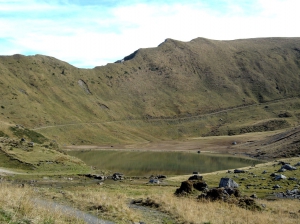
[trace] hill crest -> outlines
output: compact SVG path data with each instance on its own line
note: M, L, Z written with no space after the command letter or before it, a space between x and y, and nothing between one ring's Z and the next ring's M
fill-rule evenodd
M14 124L20 124L30 128L49 126L79 124L78 129L72 130L70 135L64 141L71 142L80 135L81 124L98 124L97 127L84 127L96 133L94 137L88 137L88 142L132 141L133 136L143 139L164 139L207 134L215 128L215 124L206 124L201 131L199 128L187 129L193 124L185 124L181 127L176 126L176 132L170 131L163 125L163 131L157 136L153 137L153 130L148 130L147 123L151 119L182 119L233 108L262 103L299 96L300 88L300 38L265 38L224 41L211 40L203 38L197 38L187 42L167 39L156 48L139 49L126 57L119 63L112 63L92 69L79 69L67 63L52 57L40 55L28 56L17 55L0 57L0 91L2 96L0 120ZM130 122L134 120L143 123L141 130L137 126L125 125L130 134L122 134L119 141L112 133L119 128L117 124L113 127L107 127L108 122ZM53 138L58 138L48 128L49 133L42 133ZM107 131L110 137L98 137Z

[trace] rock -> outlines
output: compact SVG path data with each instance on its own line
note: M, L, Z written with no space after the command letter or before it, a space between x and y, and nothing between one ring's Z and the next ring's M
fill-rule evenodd
M277 184L278 185L274 185L273 188L274 189L282 188L281 187L281 186Z
M178 195L186 194L187 192L187 194L192 192L193 190L193 182L189 180L182 182L180 188L176 189L175 194Z
M121 173L115 173L112 175L112 179L116 181L118 180L122 180L125 178L123 176L125 175Z
M158 175L157 178L160 179L164 179L168 177L165 175Z
M276 172L283 172L288 171L286 169L282 168L281 168Z
M292 190L288 190L285 192L289 195L296 194L300 194L300 191L298 189L294 189Z
M276 180L286 179L287 177L281 174L277 175L273 178Z
M245 173L245 171L244 170L240 170L236 169L235 168L234 173Z
M267 172L265 169L262 173L262 174L266 174Z
M188 178L190 179L187 180L202 180L203 178L203 176L198 175L194 175Z
M193 187L199 191L202 191L208 188L208 186L206 182L204 181L198 181L193 183Z
M257 198L257 195L255 194L253 194L249 197L253 198Z
M154 184L160 184L160 181L157 179L151 179L150 178L149 183Z
M294 189L292 190L287 190L284 194L284 192L275 193L275 197L276 196L279 198L285 198L296 199L300 199L300 191L298 189Z
M238 188L239 186L235 181L229 178L221 178L219 185L219 187L223 187L227 188L225 187L232 188Z
M95 175L93 176L95 179L104 180L105 178L105 176L99 175Z
M297 168L292 166L288 164L286 164L282 166L281 169L292 170L296 170Z
M294 165L295 166L300 166L300 162L299 162Z
M269 176L274 177L278 175L279 174L275 173L273 173Z
M297 178L293 177L289 177L288 180L297 181Z

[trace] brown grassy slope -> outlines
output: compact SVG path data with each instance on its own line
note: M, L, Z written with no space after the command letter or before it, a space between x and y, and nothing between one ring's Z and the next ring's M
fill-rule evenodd
M72 136L80 136L81 130L92 131L95 136L88 138L90 142L115 142L118 136L114 136L113 132L120 129L119 125L109 126L106 122L137 119L142 121L146 118L175 118L201 114L242 105L279 99L299 95L300 85L300 38L277 38L255 39L228 41L218 41L198 38L187 43L169 39L156 48L140 49L125 59L124 63L116 63L90 69L79 69L54 58L40 55L26 57L21 55L7 56L0 57L0 92L1 96L0 121L22 124L30 128L44 126L53 126L62 124L99 123L97 127L75 126L70 129L61 129L62 132L73 132ZM137 123L134 127L122 126L125 130L130 129L131 135L150 140L161 139L165 136L169 139L173 134L167 134L167 129L153 138L152 132L148 137L149 131ZM126 136L121 138L122 142L130 141L135 137ZM72 137L68 137L66 141L70 143ZM101 136L108 135L102 139L96 140ZM50 138L55 136L50 132Z

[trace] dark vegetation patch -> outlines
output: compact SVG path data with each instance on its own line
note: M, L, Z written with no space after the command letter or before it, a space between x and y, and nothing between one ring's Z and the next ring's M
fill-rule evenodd
M37 143L42 144L48 140L48 139L41 134L31 130L24 128L14 127L10 127L11 131L13 132L16 137L21 138L27 138L31 140L33 142Z
M0 137L8 137L8 135L4 133L4 132L0 130Z
M0 163L2 167L11 168L15 168L27 170L30 170L34 167L30 164L24 163L21 161L8 155L2 151L0 149Z

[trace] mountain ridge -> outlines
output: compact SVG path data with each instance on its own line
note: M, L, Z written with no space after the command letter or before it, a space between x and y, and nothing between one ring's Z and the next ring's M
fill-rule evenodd
M2 100L0 120L14 124L21 124L29 128L68 123L101 123L119 121L129 122L133 120L141 120L143 125L125 125L124 130L130 134L125 134L120 141L133 140L133 136L139 133L149 136L147 124L149 119L158 118L178 118L194 116L246 105L252 105L282 99L299 96L300 88L300 38L260 38L225 41L211 40L203 38L196 38L188 42L167 39L157 47L140 49L125 57L118 63L110 63L105 66L97 66L92 69L80 69L53 57L41 55L29 56L16 55L10 56L0 56L0 81ZM87 130L97 133L89 142L102 142L100 135L107 131L110 136L106 141L117 141L115 137L111 138L117 127L102 127L87 128ZM187 131L181 136L188 136L203 135L215 125L206 124L202 131ZM174 138L174 131L167 130L164 123L161 137L155 135L154 139ZM67 130L73 133L74 137L69 136L67 142L71 142L80 135L80 130ZM265 118L270 118L269 112L263 111ZM43 133L54 138L55 134ZM176 126L175 130L181 129ZM158 130L157 126L153 129Z

